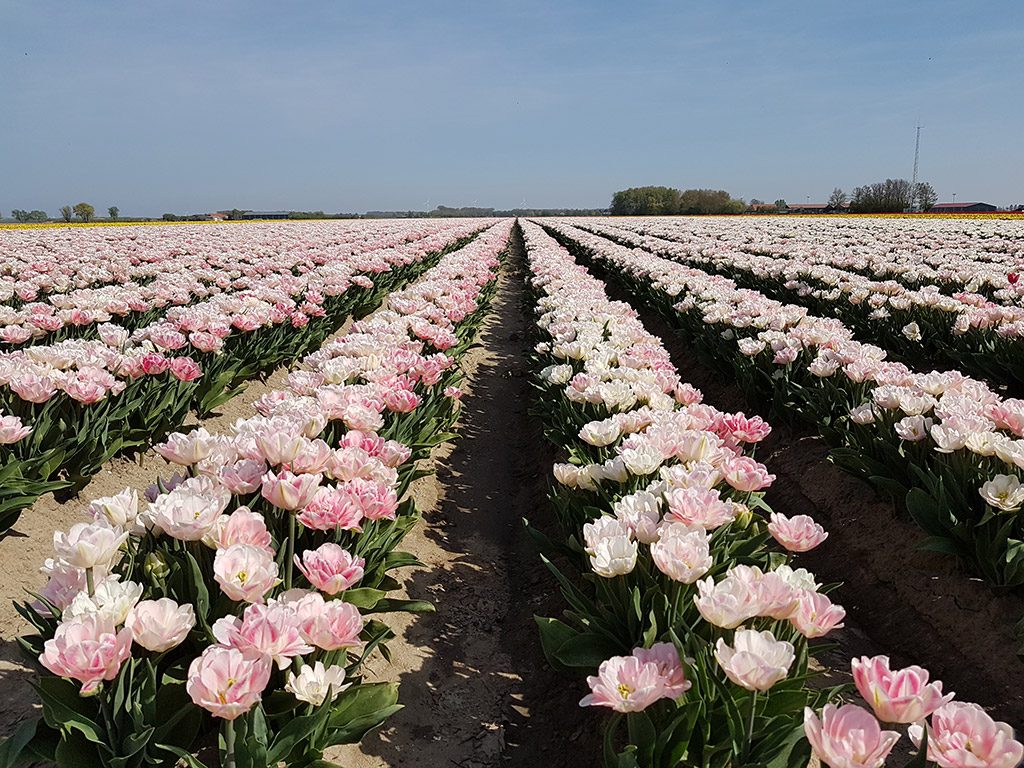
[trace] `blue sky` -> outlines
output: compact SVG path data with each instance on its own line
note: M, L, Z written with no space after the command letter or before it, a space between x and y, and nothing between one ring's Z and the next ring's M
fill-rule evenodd
M476 204L494 206L605 206L614 190L641 184L722 188L745 198L824 201L830 190L912 173L915 123L922 122L921 173L944 199L1024 203L1024 2L932 2L784 2L346 2L65 2L0 0L0 210L42 208L54 214L60 205L87 199L100 210L116 203L126 215L208 211L226 207L354 211Z

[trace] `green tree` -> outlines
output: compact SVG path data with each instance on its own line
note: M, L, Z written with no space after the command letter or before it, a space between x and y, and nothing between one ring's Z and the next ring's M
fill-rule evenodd
M119 208L116 206L108 207L108 214L110 219L116 221L119 216Z
M37 210L33 210L27 214L27 220L31 222L45 222L48 217L45 211L40 210L36 209Z
M61 207L59 211L61 216L64 221L70 223L72 219L74 212L71 206L67 205Z
M163 221L171 222L180 220L178 216L172 213L165 213L162 217Z
M926 182L918 182L915 191L916 201L918 206L921 211L929 211L934 207L938 200L936 192L932 185Z
M841 188L835 187L828 201L829 206L834 209L840 209L844 207L848 201L848 198L845 192Z
M95 209L92 205L85 202L80 202L74 206L73 210L75 215L79 217L82 222L87 222L91 221L95 213Z
M11 214L14 219L19 222L23 222L27 221L28 212L20 209L13 209Z
M788 206L787 202L783 199L777 199L774 204L777 210L781 212L788 210Z

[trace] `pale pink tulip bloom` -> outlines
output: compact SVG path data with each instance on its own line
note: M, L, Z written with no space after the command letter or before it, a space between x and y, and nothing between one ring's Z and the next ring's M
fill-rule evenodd
M816 638L824 636L834 629L843 627L843 620L846 614L845 609L835 604L825 595L814 591L806 590L800 595L796 608L789 617L790 621L797 630L807 638Z
M363 644L360 636L363 626L363 618L355 606L340 600L325 601L319 593L310 593L292 604L299 619L300 632L306 641L324 650L332 650L351 647L359 647Z
M365 561L362 557L354 557L339 545L327 541L315 550L306 550L301 556L295 555L295 564L311 583L318 589L330 595L334 595L354 585L363 577Z
M1014 738L1014 731L1007 723L994 721L978 704L949 701L932 713L928 736L927 758L942 768L1016 768L1024 758L1024 745ZM924 730L923 726L919 723L910 726L909 735L914 744L920 746Z
M127 539L129 534L121 529L96 523L76 523L66 532L56 531L53 536L53 547L58 556L75 568L86 569L109 565L116 556L121 546Z
M292 511L298 510L306 506L314 497L319 489L322 475L318 474L307 474L297 475L288 470L282 470L277 473L269 472L262 477L262 495L275 506L282 509Z
M677 649L672 642L655 643L651 648L635 648L632 655L642 662L655 664L662 679L662 684L665 698L677 698L692 687L692 683L686 678L684 668Z
M929 682L929 671L917 666L911 666L903 669L891 670L888 656L874 656L851 659L852 674L858 691L873 709L877 717L884 722L895 723L912 723L924 719L939 707L953 698L952 693L943 696L941 681Z
M810 707L804 710L804 731L815 755L824 764L833 768L882 768L888 755L900 737L899 732L882 730L878 722L867 710L850 703L838 708L832 704L826 704L819 718Z
M278 568L271 554L261 548L245 544L235 544L224 549L217 550L214 560L214 577L224 593L232 600L254 603L263 603L266 593L278 583Z
M272 663L268 657L257 656L247 657L237 649L214 645L209 647L190 664L186 689L193 702L198 706L225 720L233 720L246 713L259 701L271 675Z
M580 706L604 706L623 713L641 711L665 696L665 688L657 664L645 662L635 656L611 657L600 664L597 676L588 676L587 682L592 692L580 700Z
M682 583L691 584L703 576L713 565L707 533L701 529L690 529L681 524L673 523L662 527L660 538L650 545L651 556L657 568L671 579Z
M113 680L117 675L121 666L131 655L132 632L128 629L117 630L111 618L101 613L90 613L65 621L58 625L53 638L45 642L44 651L39 659L41 664L57 676L75 679L82 683L81 695L93 694L103 681Z
M213 626L213 634L222 645L236 648L244 653L263 655L273 659L281 670L286 668L294 657L311 653L314 649L304 641L299 629L299 619L292 606L272 600L268 605L249 605L245 610L242 618L230 616L219 619Z
M823 542L828 536L823 527L807 515L797 515L791 518L776 512L772 512L767 527L772 536L787 550L793 552L804 552L812 550Z
M204 540L207 545L217 549L225 549L236 544L244 544L256 547L263 550L272 555L274 551L271 534L268 530L263 515L253 512L247 507L241 506L229 515L223 515L218 519L217 523Z
M790 642L777 640L770 631L757 632L753 630L739 629L734 633L733 646L728 645L723 638L719 638L716 644L715 657L729 679L749 691L765 691L786 677L795 659L795 648Z
M125 625L131 632L135 643L150 651L161 653L177 646L186 638L196 621L192 604L179 605L168 597L155 600L144 600L137 603L128 616Z

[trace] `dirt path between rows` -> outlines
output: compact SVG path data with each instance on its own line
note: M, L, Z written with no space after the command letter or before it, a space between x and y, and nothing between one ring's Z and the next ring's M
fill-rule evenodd
M399 636L392 644L392 664L374 658L370 678L400 681L400 701L406 707L359 745L339 749L328 757L350 768L419 768L515 766L562 768L590 768L599 763L597 727L600 717L577 706L584 692L577 677L558 675L545 664L532 614L556 615L562 607L557 588L520 523L524 515L543 528L549 507L545 495L552 459L536 422L527 412L530 397L528 343L520 254L507 270L480 339L484 347L472 350L462 364L469 375L459 438L434 456L437 476L416 490L417 504L426 511L423 520L401 547L414 553L427 565L406 577L408 595L433 601L436 614L386 616Z
M961 699L979 702L994 716L1020 729L1024 726L1024 663L1016 655L1015 623L1024 615L1024 600L997 592L963 572L952 558L918 549L926 535L911 521L897 514L892 504L878 496L872 487L829 462L825 441L809 430L787 428L756 404L747 400L733 380L709 363L707 357L660 316L614 284L608 284L609 296L633 304L647 329L662 338L684 380L703 390L706 402L723 410L757 413L770 420L775 428L758 452L758 457L777 478L765 496L772 508L788 515L809 514L829 530L829 539L815 551L797 556L796 565L808 568L824 583L843 582L832 596L847 609L846 627L829 635L839 646L819 659L832 670L830 677L837 682L848 679L850 657L885 653L899 666L917 664L926 668Z

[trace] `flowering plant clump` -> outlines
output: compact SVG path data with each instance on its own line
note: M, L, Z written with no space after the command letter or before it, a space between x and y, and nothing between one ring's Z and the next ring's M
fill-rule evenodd
M772 512L762 497L775 478L753 455L771 428L761 418L722 412L703 402L700 392L682 382L660 341L646 331L630 306L609 300L599 282L536 223L523 224L536 317L536 369L547 435L564 454L554 469L553 505L566 541L559 545L532 528L571 608L560 618L537 618L546 657L555 668L587 670L590 692L580 704L613 710L605 734L604 759L607 766L754 765L804 768L813 752L829 766L882 765L899 734L882 730L876 717L932 717L933 731L974 728L987 739L978 749L1012 765L1019 744L997 724L945 725L955 718L935 720L952 698L920 668L890 671L887 658L854 661L856 686L876 707L876 716L855 705L836 706L844 687L829 690L808 684L814 641L843 626L845 612L807 570L794 565L792 557L826 543L828 533L811 518ZM579 567L579 577L562 574L549 557L554 550Z
M871 317L866 325L811 314L802 296L773 299L760 292L761 282L747 284L720 270L706 271L702 260L691 256L694 246L636 233L625 226L557 221L547 226L583 259L606 271L664 313L735 372L739 384L770 402L779 414L797 414L813 423L831 443L833 460L896 498L929 535L929 548L954 554L996 586L1024 586L1024 517L1018 514L1024 503L1021 481L1024 476L1024 401L1001 396L991 385L955 370L923 372L887 358L890 349L912 363L903 346L913 337L940 338L921 315L916 331L901 318L898 343L877 333L885 318ZM956 327L974 328L1013 346L1009 358L1020 364L1020 321L992 325L1008 307L984 305L990 321L981 322L973 298L959 294L957 299L945 297L959 309ZM963 362L989 359L986 344L975 339ZM897 302L891 291L857 293L867 305L874 299ZM1016 284L1000 294L1005 302L1020 304ZM1008 380L1003 373L980 371L995 382ZM936 356L928 351L919 362L930 367ZM854 334L884 343L884 347L854 339ZM822 299L832 307L838 298L830 295ZM647 222L629 226L645 231ZM732 258L718 250L715 259Z
M365 682L360 672L362 661L394 635L375 613L431 610L430 604L388 596L399 584L392 572L417 560L396 548L419 516L406 491L421 471L415 463L448 437L458 414L457 400L445 393L461 381L457 361L469 346L496 288L500 257L508 241L511 222L499 222L460 249L448 253L408 288L389 294L384 307L301 361L284 386L256 402L257 415L237 421L225 435L196 430L171 435L157 450L181 472L141 493L131 490L89 504L90 519L54 536L54 557L43 567L49 581L20 610L37 632L21 641L48 672L39 683L43 720L27 724L0 751L9 764L42 759L64 766L168 765L179 759L201 767L197 752L219 734L222 766L322 765L324 749L356 741L398 709L396 684Z
M287 232L248 225L230 229L230 236L209 227L188 233L178 228L127 228L120 239L83 233L110 262L105 264L68 255L68 248L89 246L50 230L0 232L0 262L19 253L48 253L32 266L48 270L14 287L24 304L0 307L0 371L0 532L11 528L20 511L45 491L81 487L114 453L148 446L184 422L190 409L203 416L238 392L245 381L317 348L349 315L368 308L482 227L480 221L356 227L317 224L299 225ZM327 246L312 247L313 236L327 236ZM94 280L106 284L96 289L81 287ZM10 251L12 241L25 250Z

